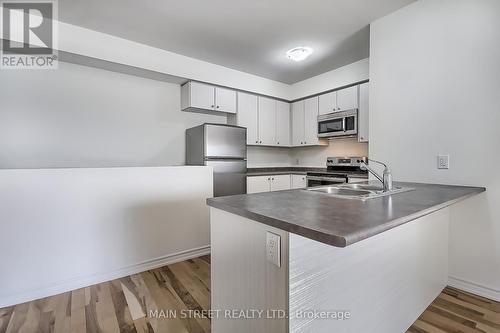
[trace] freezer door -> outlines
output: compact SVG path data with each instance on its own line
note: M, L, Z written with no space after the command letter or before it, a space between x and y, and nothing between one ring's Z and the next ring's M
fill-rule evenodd
M210 158L225 158L246 159L246 128L211 124L205 124L205 157Z
M243 160L206 160L205 165L213 167L214 193L214 197L225 196L229 195L242 194L246 194L246 181L247 163Z

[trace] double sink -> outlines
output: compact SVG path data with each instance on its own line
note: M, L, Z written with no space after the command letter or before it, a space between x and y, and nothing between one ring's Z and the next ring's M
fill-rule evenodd
M387 191L383 191L383 187L377 185L369 184L343 184L341 185L316 187L305 189L308 191L316 192L325 194L330 196L349 199L355 199L364 200L386 196L405 192L413 190L413 188L405 187L395 187L391 190Z

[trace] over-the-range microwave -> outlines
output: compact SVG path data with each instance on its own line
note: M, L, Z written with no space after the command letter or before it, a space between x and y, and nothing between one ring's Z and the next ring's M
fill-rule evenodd
M323 138L328 137L333 137L352 136L357 135L358 131L358 109L351 109L351 110L335 112L322 115L318 116L318 136Z

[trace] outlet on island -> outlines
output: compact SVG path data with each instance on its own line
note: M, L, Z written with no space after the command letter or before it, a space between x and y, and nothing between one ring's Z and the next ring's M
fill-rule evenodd
M267 261L268 261L272 263L278 267L281 267L280 249L281 247L281 237L278 235L271 232L267 232L266 237L266 255Z

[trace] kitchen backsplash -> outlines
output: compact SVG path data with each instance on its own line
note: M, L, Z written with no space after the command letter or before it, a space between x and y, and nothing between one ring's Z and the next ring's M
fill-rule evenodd
M354 139L337 139L329 141L329 146L304 147L296 148L257 147L253 146L248 146L248 167L286 166L293 166L324 167L328 156L368 156L368 143L361 143Z

